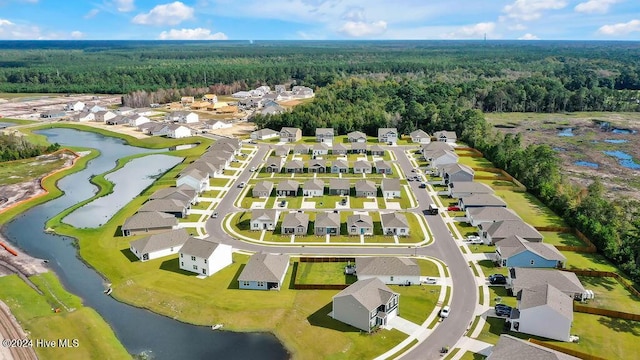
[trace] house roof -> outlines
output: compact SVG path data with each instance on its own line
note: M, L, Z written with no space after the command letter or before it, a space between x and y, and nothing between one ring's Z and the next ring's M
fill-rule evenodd
M257 182L253 189L253 191L260 192L271 192L274 186L274 183L270 181L263 181Z
M325 150L327 151L331 148L325 143L317 143L313 145L313 150Z
M459 157L453 150L443 149L438 149L434 150L430 150L425 152L424 154L425 158L430 159L438 159L442 157L452 157L456 159L460 158Z
M393 133L397 134L398 133L397 128L379 128L378 131L378 136L384 135L389 133Z
M542 235L530 225L519 219L517 220L510 220L498 221L490 224L486 230L491 237L497 239L506 238L513 235L517 235L525 239L538 239L542 240ZM484 226L481 225L484 231Z
M457 163L452 164L442 165L442 171L446 174L452 175L457 173L460 172L468 173L469 174L474 175L474 170L470 167L466 165Z
M219 144L218 145L224 144L229 145L236 149L236 150L240 149L242 145L242 141L240 139L233 137L220 137L213 145Z
M285 167L287 169L293 169L304 168L304 162L300 160L291 160L286 162Z
M178 220L172 215L161 212L140 212L126 219L121 228L124 230L146 229L161 228L176 226L178 224Z
M484 222L490 222L502 220L517 220L521 218L512 210L507 208L501 207L479 207L477 208L472 208L467 210L470 216L475 220L481 223ZM466 182L462 182L461 184L469 184ZM458 186L457 184L454 186Z
M150 200L143 204L138 211L141 212L153 212L157 211L162 212L180 212L184 211L187 207L187 202L174 199L153 199L155 200Z
M392 228L409 228L409 224L405 215L401 213L394 212L388 213L381 214L381 219L382 227L385 228L389 227Z
M579 358L557 351L551 349L531 342L516 338L510 335L502 334L497 343L492 349L491 353L487 358L487 360L512 360L516 359L539 360L579 360Z
M183 172L185 172L194 169L199 171L204 174L211 174L222 170L220 164L215 164L205 159L198 159L192 163L187 166Z
M367 137L365 133L358 131L348 132L347 137L350 139L357 139L362 138L366 139L366 137Z
M324 181L317 179L312 179L305 181L303 185L303 189L310 190L324 190L324 185L325 185Z
M239 281L254 281L279 282L283 277L289 264L289 256L263 253L256 253L251 257L238 278Z
M349 190L350 188L350 181L347 179L331 178L329 184L329 188L332 189L345 189Z
M506 207L506 203L500 198L492 194L472 194L472 195L460 198L465 206L473 206L471 207L478 206L482 207L495 206L499 206Z
M353 142L351 145L351 149L354 150L366 150L367 148L367 144L365 143Z
M309 150L309 146L302 144L296 144L294 147L294 151L297 152L308 152Z
M371 216L367 215L358 214L356 215L352 215L347 218L347 226L350 227L354 226L354 225L358 227L373 227L373 221Z
M420 129L419 129L410 133L410 137L413 138L430 138L430 135L424 131Z
M338 213L330 212L321 212L316 215L315 226L316 228L321 227L340 227L341 219L340 221L340 216Z
M274 167L281 168L283 159L281 157L271 156L269 157L268 157L265 163L265 166L270 167Z
M290 180L283 180L278 183L277 187L277 191L297 191L300 185L300 183L296 181Z
M374 182L370 180L365 180L364 179L356 181L355 186L355 190L358 191L376 191L377 189L375 182Z
M373 152L382 152L386 150L381 146L379 144L375 144L371 146L369 150Z
M347 162L343 160L334 160L331 165L339 168L349 168L349 166Z
M261 220L262 221L270 221L275 222L277 218L277 214L276 210L272 209L254 209L251 213L251 221Z
M186 177L188 176L193 178L197 180L198 181L202 181L209 178L208 177L208 176L200 170L193 168L190 169L186 169L182 171L179 175L179 178Z
M149 253L183 245L189 238L189 235L186 229L177 229L145 237L134 241L129 244L134 248L141 254Z
M360 257L356 259L356 272L358 275L369 276L379 276L383 275L398 276L420 276L420 268L416 262L413 259L400 257Z
M391 169L391 164L388 163L388 162L381 160L379 160L375 162L375 167L378 169Z
M577 277L574 272L563 271L552 269L518 268L511 268L509 272L509 276L512 280L513 292L516 294L524 288L531 288L539 285L550 284L565 293L570 294L583 293L585 290L583 286Z
M311 161L310 159L308 166L309 168L313 168L317 167L324 168L326 167L327 161L323 159L312 159Z
M381 189L384 191L400 191L401 189L400 179L394 179L386 178L381 181Z
M354 168L372 168L372 166L370 162L361 160L359 160L354 163Z
M174 123L172 124L170 124L167 126L169 130L174 131L179 129L182 128L190 130L190 128L186 126L180 124Z
M568 319L573 319L573 299L552 285L548 284L544 284L533 287L520 290L518 296L520 300L518 309L521 313L524 310L541 306L548 306L554 309L562 316Z
M195 256L201 258L209 258L215 251L220 245L219 243L207 240L199 239L191 237L187 240L181 249L179 253L191 256Z
M383 304L387 304L390 299L396 294L380 280L377 277L364 280L359 280L335 295L333 299L344 297L350 297L369 311L372 311Z
M178 187L171 187L160 189L153 193L149 198L150 200L159 199L164 199L171 198L179 200L190 201L196 197L196 191L190 187L185 185L182 185Z
M452 145L448 143L444 142L432 142L428 144L421 144L421 148L424 154L426 152L431 152L437 150L448 150L452 151L454 149Z
M259 136L271 135L278 134L278 132L274 130L268 128L264 128L253 132L253 134L255 134Z
M293 135L295 136L298 132L302 131L298 128L292 127L283 127L280 132L280 133L284 133L288 135Z
M333 144L333 150L336 151L336 150L347 151L347 147L344 144L340 143L335 143L337 144Z
M284 218L282 223L282 227L288 227L286 228L295 227L299 227L301 226L307 228L309 221L309 215L305 213L295 212L286 214Z
M453 131L438 131L434 134L436 138L442 138L453 139L457 139L457 136L455 132Z
M315 131L316 136L320 135L325 136L333 136L334 134L334 129L332 128L316 128L316 133Z
M493 189L489 186L483 183L471 181L460 181L456 182L449 182L448 187L454 192L466 193L487 194L492 194L494 193ZM488 208L481 208L484 209L490 209Z
M284 146L276 146L275 148L274 146L274 150L277 156L278 155L284 155L288 154L289 150L290 150L288 147Z
M495 247L499 248L500 253L503 258L508 258L526 251L532 252L545 259L550 260L562 261L566 260L566 257L552 245L540 242L530 242L517 235L513 235L497 242Z

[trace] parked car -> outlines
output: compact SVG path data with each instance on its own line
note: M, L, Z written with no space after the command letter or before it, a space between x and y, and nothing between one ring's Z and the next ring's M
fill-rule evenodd
M421 183L419 186L419 188L423 189L426 188L426 183Z
M450 311L450 307L448 306L444 306L440 311L440 317L443 318L447 318L449 315Z
M488 279L491 284L506 284L507 282L507 280L505 276L501 274L491 274Z
M413 181L413 177L412 176L408 176L410 177L407 177L407 181Z
M245 182L241 182L238 184L238 188L244 188L246 184Z
M343 206L347 204L347 200L348 199L344 198L340 201L340 205L341 205Z
M279 204L279 207L285 207L286 205L286 200L282 200Z
M253 172L255 172L256 168L255 167L251 167L250 171Z
M464 240L467 242L474 244L479 244L483 243L482 239L479 236L475 235L469 235L471 236L466 236L468 237Z
M502 304L496 304L495 308L495 312L497 316L510 316L512 309L510 306Z
M218 217L218 212L213 212L211 216L211 218L215 219L216 218Z
M422 282L425 284L435 284L437 283L437 279L432 277L428 277Z
M457 206L450 206L446 209L449 211L461 211L461 209Z

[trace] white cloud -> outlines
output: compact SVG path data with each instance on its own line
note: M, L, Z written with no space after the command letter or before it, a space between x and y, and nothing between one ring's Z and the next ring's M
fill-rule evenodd
M540 39L536 36L530 33L526 33L526 34L518 38L518 40L538 40Z
M14 25L11 21L4 19L0 19L0 27L5 26L9 26Z
M161 40L227 40L228 38L226 34L219 32L212 34L209 29L201 28L188 29L182 28L184 29L173 29L166 31L161 32L158 38Z
M621 0L591 0L577 4L574 9L576 12L589 13L605 13L609 11L610 6L614 4L623 1Z
M91 10L86 14L84 16L85 19L90 19L96 16L100 11L100 10L95 8Z
M503 8L503 12L506 13L506 17L508 18L525 21L529 21L536 20L542 17L542 12L549 10L560 10L567 6L567 0L516 0L513 4L507 5Z
M114 4L119 12L129 12L134 10L135 9L134 0L114 0Z
M186 20L193 18L194 14L194 9L177 0L176 2L156 6L149 13L141 13L135 16L132 20L132 23L146 25L176 25Z
M635 19L625 23L621 23L610 25L605 25L599 28L598 33L605 35L609 35L613 36L624 35L634 32L640 32L640 20Z
M339 32L348 36L353 37L361 37L373 35L378 35L384 33L387 28L387 23L381 20L373 22L355 21L346 21L338 31Z
M72 39L79 39L84 37L86 35L80 31L72 31L70 34Z
M491 22L484 22L462 27L452 32L443 35L444 38L451 39L479 39L484 38L485 34L489 34L493 32L495 28L495 23Z

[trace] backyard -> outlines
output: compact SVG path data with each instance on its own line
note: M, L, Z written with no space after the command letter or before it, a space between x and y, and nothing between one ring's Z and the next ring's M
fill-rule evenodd
M347 262L297 262L297 270L295 284L351 284L357 281L357 277L354 275L345 275L345 269L348 264Z

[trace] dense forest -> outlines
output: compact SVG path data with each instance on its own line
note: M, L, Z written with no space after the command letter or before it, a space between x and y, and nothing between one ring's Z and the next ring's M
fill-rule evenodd
M48 146L39 146L27 141L24 137L0 134L0 162L29 158L52 152L59 149L60 145L56 143Z

